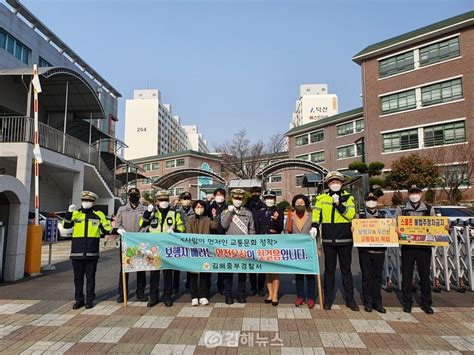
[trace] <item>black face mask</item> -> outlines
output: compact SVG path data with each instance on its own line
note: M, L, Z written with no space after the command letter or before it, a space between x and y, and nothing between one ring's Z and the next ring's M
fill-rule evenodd
M302 212L306 211L306 206L298 205L297 206L296 204L295 209L298 212Z
M129 200L130 202L135 204L139 202L140 196L137 194L130 194L129 196Z

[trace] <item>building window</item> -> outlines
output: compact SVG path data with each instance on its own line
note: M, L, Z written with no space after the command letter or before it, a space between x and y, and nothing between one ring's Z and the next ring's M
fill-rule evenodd
M295 159L299 159L302 160L307 161L309 158L308 154L304 154L304 155L295 156Z
M354 157L356 156L356 149L354 144L352 144L350 145L337 148L338 159L342 159Z
M465 142L466 140L465 121L439 125L424 128L424 147L429 147L450 144Z
M179 196L186 191L185 190L184 188L175 188L174 191L174 196Z
M152 165L148 164L144 164L143 167L143 169L145 172L150 171L150 166Z
M4 30L0 28L0 48L7 50L11 54L24 63L28 65L30 62L31 50L15 38L9 34Z
M39 59L39 61L38 66L41 67L52 67L53 65L46 60L40 56Z
M379 77L384 77L392 75L414 69L414 55L412 51L406 53L395 56L379 61Z
M319 131L311 132L310 135L310 139L311 143L314 143L319 142L324 140L324 131L322 130L317 130Z
M274 176L270 176L270 182L273 183L281 182L282 180L282 176L280 175L272 175Z
M174 168L176 163L176 161L174 160L169 160L167 161L166 162L166 168Z
M352 121L344 124L342 124L337 126L337 136L342 136L354 133L354 124Z
M459 56L460 55L459 42L459 37L454 38L437 43L421 48L420 49L420 65L423 66L442 61Z
M406 150L411 149L415 149L419 148L418 130L416 129L409 130L403 131L384 134L382 135L383 143L383 152L390 152Z
M282 189L272 189L271 192L273 192L278 198L278 196L282 196Z
M407 91L393 94L387 96L381 97L381 114L387 114L406 110L416 108L415 90L411 90Z
M159 162L154 162L156 163L152 163L152 168L150 169L154 170L158 170L159 168Z
M177 159L176 162L176 167L181 167L185 165L185 160L183 159Z
M355 132L362 132L364 129L364 120L362 119L355 121Z
M308 134L304 134L306 135L298 136L295 139L295 143L296 147L303 146L303 145L307 145L309 143Z
M421 88L422 106L427 106L439 103L447 102L463 98L462 85L462 81L460 78L424 87Z
M304 175L300 175L302 176L296 176L295 179L295 185L300 187L303 186Z
M320 152L311 153L310 156L311 163L312 162L316 163L320 163L324 162L325 159L324 155L324 151L320 151Z

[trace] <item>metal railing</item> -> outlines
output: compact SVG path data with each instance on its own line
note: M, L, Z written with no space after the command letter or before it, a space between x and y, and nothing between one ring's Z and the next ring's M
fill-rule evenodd
M114 179L113 175L108 169L99 152L92 146L80 140L69 135L64 135L64 133L41 122L39 124L39 142L41 147L45 148L94 165L111 190L114 191ZM8 117L0 117L0 143L7 142L25 142L34 143L34 123L32 118L23 116L10 116Z

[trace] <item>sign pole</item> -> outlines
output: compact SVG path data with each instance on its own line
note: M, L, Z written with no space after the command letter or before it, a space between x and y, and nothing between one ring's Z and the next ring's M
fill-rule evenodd
M122 274L122 284L123 294L124 306L127 307L127 296L128 292L127 288L126 277L123 259L122 246L120 249L121 254L120 256L121 260ZM122 243L121 239L122 237L120 235L120 245L122 245Z
M319 301L320 309L323 310L323 295L321 285L321 279L320 274L317 274L318 292Z

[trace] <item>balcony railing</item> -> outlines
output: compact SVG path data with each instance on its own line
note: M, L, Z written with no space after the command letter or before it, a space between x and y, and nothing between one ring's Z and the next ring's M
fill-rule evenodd
M39 125L39 142L41 147L54 151L79 160L86 162L95 166L113 192L114 180L113 174L108 169L99 152L92 146L74 137L67 135L60 131L40 122ZM9 117L0 117L0 143L7 142L25 142L34 143L34 122L32 118L21 116L11 116Z

